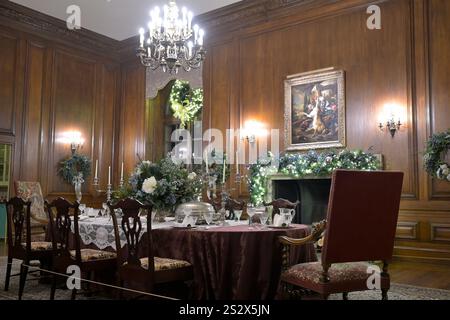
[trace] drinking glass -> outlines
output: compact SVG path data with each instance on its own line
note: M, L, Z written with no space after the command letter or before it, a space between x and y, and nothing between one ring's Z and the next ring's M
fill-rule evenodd
M214 213L210 212L205 212L204 215L205 222L209 225L208 226L212 223L214 217Z
M244 210L234 210L234 213L238 221L240 221L243 211Z
M81 215L85 215L86 205L84 204L80 204L79 206L79 210L81 214Z
M102 206L103 210L102 214L103 212L103 216L107 216L109 211L109 207L108 207L107 203L103 203Z
M269 213L268 210L265 210L260 213L260 221L261 225L265 226L267 223L269 217Z
M253 225L252 224L252 220L253 216L257 213L256 208L248 208L247 213L249 217L249 226Z

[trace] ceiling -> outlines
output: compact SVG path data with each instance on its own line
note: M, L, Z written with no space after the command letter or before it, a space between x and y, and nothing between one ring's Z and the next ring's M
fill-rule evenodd
M128 38L137 35L140 27L145 27L149 20L149 12L156 6L163 6L168 3L168 0L9 0L11 1L65 21L70 16L66 12L69 5L78 5L81 9L81 25L82 27L120 41ZM177 3L179 7L185 6L197 15L240 1L238 0L178 0Z

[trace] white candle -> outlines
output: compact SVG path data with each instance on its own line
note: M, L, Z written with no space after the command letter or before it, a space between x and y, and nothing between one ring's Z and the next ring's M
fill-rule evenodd
M142 27L139 31L140 37L140 47L142 48L144 47L144 43L145 35L144 37L145 31Z
M240 150L236 151L236 174L239 174L239 151Z
M96 160L95 173L95 179L98 179L98 159Z
M124 175L124 164L122 161L121 170L121 181L123 181Z
M208 157L208 153L206 150L205 156L206 154L205 161L206 173L209 174L209 170Z
M224 155L223 164L223 184L225 184L226 180L226 155Z
M111 166L109 166L108 173L108 185L111 185Z

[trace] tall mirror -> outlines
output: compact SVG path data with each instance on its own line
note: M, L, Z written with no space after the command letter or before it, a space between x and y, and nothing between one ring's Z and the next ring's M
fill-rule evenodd
M178 129L185 129L190 132L190 142L194 147L195 139L201 139L194 134L202 132L203 95L202 80L202 68L187 72L181 71L175 75L164 73L159 70L147 70L146 136L146 153L145 158L154 162L159 160L168 154L174 152L175 147L178 142L186 138L186 136L177 136L173 133Z
M0 144L0 201L4 199L8 199L10 195L10 183L11 161L11 145L5 144ZM6 239L6 209L4 205L0 205L0 241Z

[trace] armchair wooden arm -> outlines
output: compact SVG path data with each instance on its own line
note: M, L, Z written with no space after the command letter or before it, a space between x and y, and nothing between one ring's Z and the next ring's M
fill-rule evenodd
M284 245L292 245L297 246L312 242L314 243L318 241L321 237L326 227L326 220L324 220L320 222L312 225L312 231L310 235L304 238L298 239L296 239L284 236L279 237L279 241Z
M285 272L290 266L290 246L296 246L303 245L309 243L314 243L318 241L322 236L322 235L325 230L327 221L324 220L312 225L312 231L310 235L304 238L296 239L284 236L280 236L279 239L280 243L283 245L282 254L282 267Z

